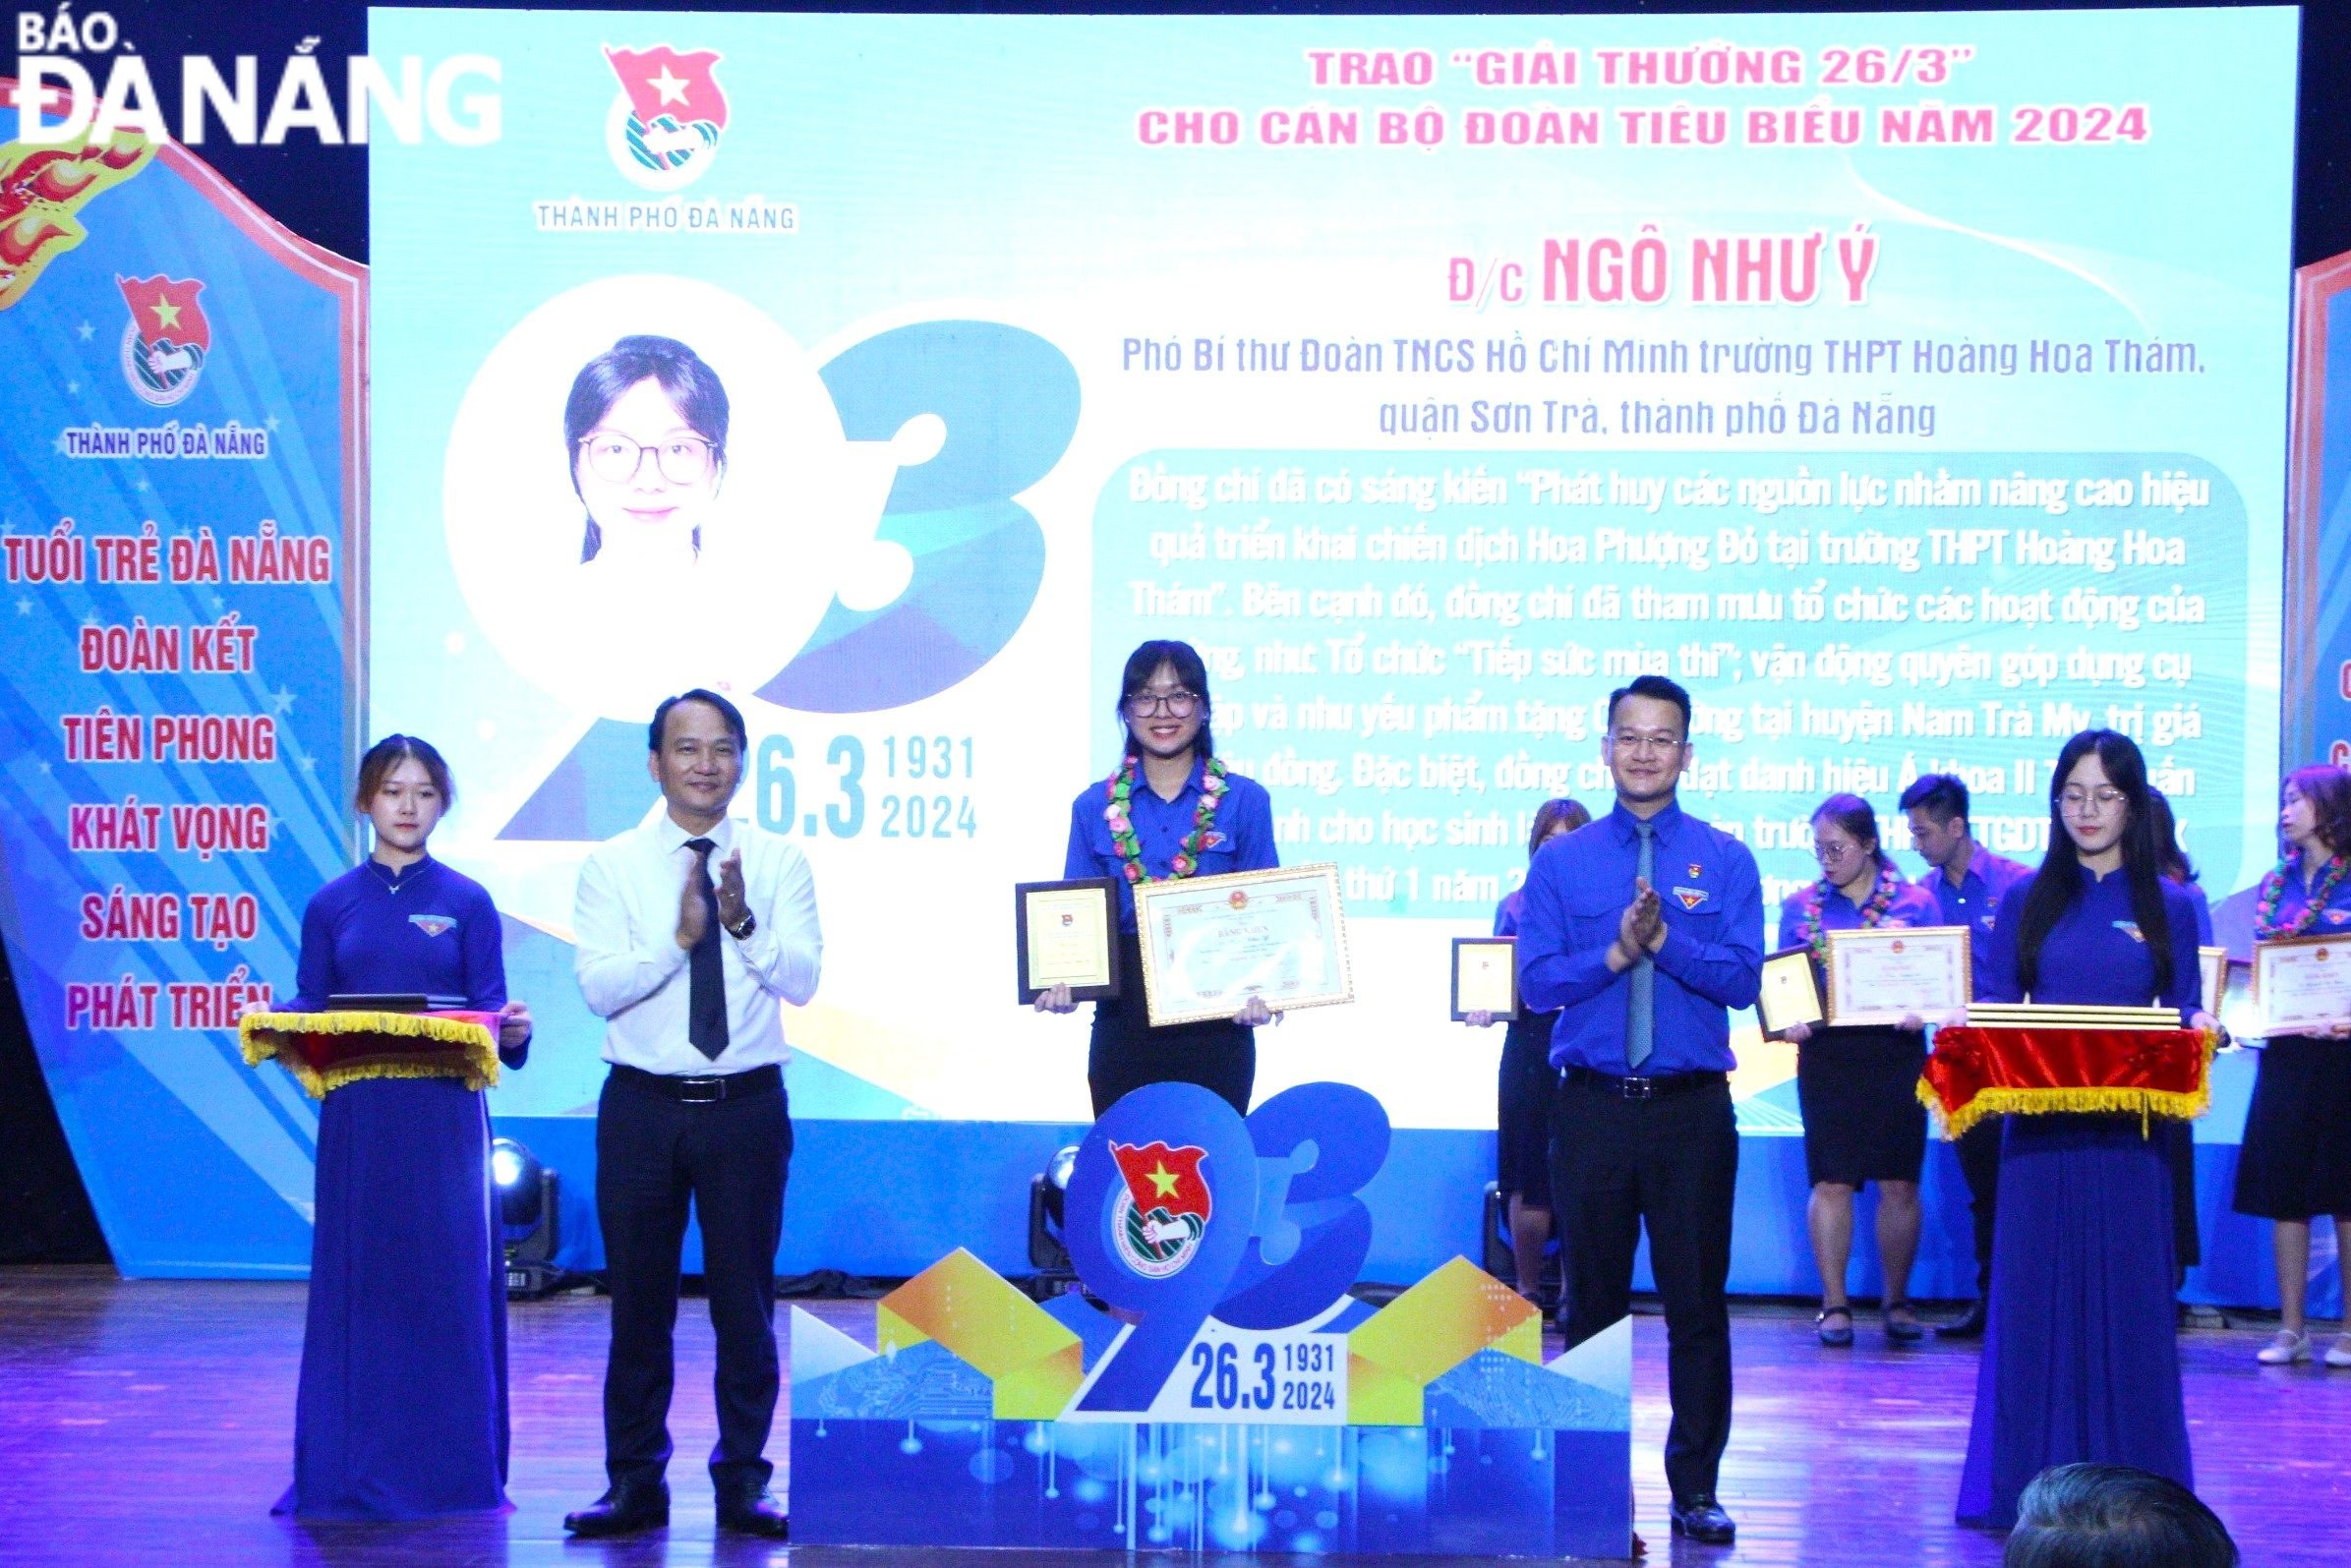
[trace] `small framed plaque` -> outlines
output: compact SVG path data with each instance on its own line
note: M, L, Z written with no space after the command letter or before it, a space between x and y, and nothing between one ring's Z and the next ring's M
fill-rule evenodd
M1335 864L1322 864L1140 884L1134 889L1148 1021L1154 1026L1233 1017L1253 996L1281 1011L1352 1002L1352 984Z
M1826 985L1829 1021L1836 1025L1895 1025L1910 1015L1931 1022L1967 1007L1970 999L1970 930L1966 926L1846 928L1827 932Z
M1486 1013L1498 1019L1515 1018L1519 1009L1515 965L1515 939L1508 937L1461 937L1452 940L1451 1018L1462 1022L1471 1012Z
M1121 981L1118 945L1118 906L1116 885L1108 878L1017 884L1016 888L1017 976L1020 1000L1026 1005L1057 984L1068 983L1074 1001L1119 997Z
M2264 1037L2316 1033L2351 1018L2351 936L2316 935L2256 942L2253 957L2253 990Z
M1824 1013L1813 971L1811 949L1807 946L1798 946L1768 955L1763 963L1757 1009L1766 1035L1783 1038L1787 1029L1797 1024L1814 1024L1823 1021Z
M2200 947L2201 993L2203 1010L2216 1019L2220 1016L2226 994L2229 963L2226 947Z

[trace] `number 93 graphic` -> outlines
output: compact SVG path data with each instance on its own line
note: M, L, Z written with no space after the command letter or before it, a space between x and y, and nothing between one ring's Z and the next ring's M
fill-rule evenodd
M1188 1082L1147 1085L1125 1096L1096 1122L1080 1148L1067 1193L1067 1242L1079 1275L1092 1293L1135 1322L1079 1403L1088 1412L1146 1412L1208 1317L1244 1329L1270 1330L1308 1321L1330 1307L1357 1278L1372 1241L1370 1213L1357 1194L1383 1164L1391 1132L1384 1111L1373 1096L1348 1084L1322 1082L1295 1085L1243 1118L1215 1093Z

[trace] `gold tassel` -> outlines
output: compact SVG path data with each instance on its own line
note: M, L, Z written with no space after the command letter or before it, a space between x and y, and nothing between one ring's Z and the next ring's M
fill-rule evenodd
M367 1078L456 1077L476 1092L499 1082L500 1070L493 1030L471 1019L413 1014L351 1012L313 1014L268 1012L250 1015L240 1021L240 1048L247 1065L258 1068L264 1061L277 1060L314 1100L344 1084ZM314 1034L361 1034L431 1040L462 1048L460 1055L385 1054L335 1064L323 1072L312 1067L293 1042L295 1036Z

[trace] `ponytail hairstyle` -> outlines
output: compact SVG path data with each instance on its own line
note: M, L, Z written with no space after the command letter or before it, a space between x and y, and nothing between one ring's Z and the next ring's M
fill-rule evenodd
M2311 804L2319 837L2330 854L2351 854L2351 773L2333 764L2314 764L2295 769L2284 782ZM2291 852L2293 846L2285 845L2286 852Z
M1547 800L1536 810L1532 822L1528 844L1529 860L1555 833L1571 833L1593 821L1590 810L1574 799L1562 796Z
M1810 816L1810 823L1816 826L1824 820L1841 829L1857 842L1867 844L1873 861L1880 868L1890 867L1892 863L1883 845L1874 809L1865 798L1850 793L1838 793L1825 798Z
M2162 874L2153 808L2142 751L2130 738L2110 729L2088 729L2072 736L2060 753L2049 781L2050 831L2048 851L2029 885L2018 928L2018 976L2028 995L2037 987L2040 945L2081 892L2081 862L2061 806L2061 793L2076 765L2093 751L2099 758L2109 784L2126 795L2127 820L2121 842L2123 874L2129 878L2134 915L2153 966L2157 993L2169 988L2173 981L2169 922L2162 896Z

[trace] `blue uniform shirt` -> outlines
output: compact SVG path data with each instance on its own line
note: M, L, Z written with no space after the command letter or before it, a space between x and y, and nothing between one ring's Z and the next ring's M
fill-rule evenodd
M1915 885L1901 884L1879 922L1879 928L1927 927L1943 924L1935 901ZM1806 908L1817 888L1818 883L1797 889L1782 902L1777 947L1783 951L1804 943L1802 929ZM1831 888L1822 903L1821 923L1824 930L1862 929L1861 908L1840 890Z
M372 857L321 888L304 912L295 995L277 1004L284 1011L321 1012L332 995L362 993L461 997L466 1010L497 1013L507 1003L500 917L484 887L428 856L395 872ZM508 1067L520 1067L528 1045L500 1050Z
M1931 895L1939 911L1938 925L1970 927L1972 948L1977 952L1994 927L1998 903L2009 888L2031 878L2033 869L1986 850L1980 843L1973 844L1967 872L1956 887L1939 867L1932 867L1914 885Z
M2179 1009L2184 1022L2202 1007L2196 904L2187 890L2166 880L2161 885L2173 959L2170 983L2157 995L2152 958L2136 922L2127 873L2118 870L2101 879L2086 868L2080 870L2081 891L2043 939L2032 1002L2107 1006L2165 1006ZM2030 883L2014 885L2002 898L1990 939L1981 946L1976 994L1986 1001L2026 1001L2018 969L2017 934Z
M1273 868L1278 865L1269 796L1263 786L1240 774L1225 775L1227 788L1193 875L1207 876ZM1154 880L1169 876L1173 858L1193 830L1206 765L1199 759L1174 801L1163 800L1139 773L1128 804L1144 869ZM1110 803L1108 781L1091 784L1074 800L1064 875L1068 880L1108 877L1117 881L1123 933L1137 931L1132 891L1105 815Z
M1653 1050L1642 1069L1645 1075L1733 1070L1727 1009L1751 1007L1759 991L1763 926L1760 883L1753 857L1742 842L1671 805L1655 816L1654 880L1663 903L1667 934L1655 961ZM1516 950L1523 1006L1536 1013L1561 1009L1553 1036L1551 1063L1620 1075L1630 1073L1626 1052L1629 972L1611 972L1606 961L1623 910L1633 898L1639 848L1633 816L1619 804L1604 818L1545 844L1534 858L1522 893Z

